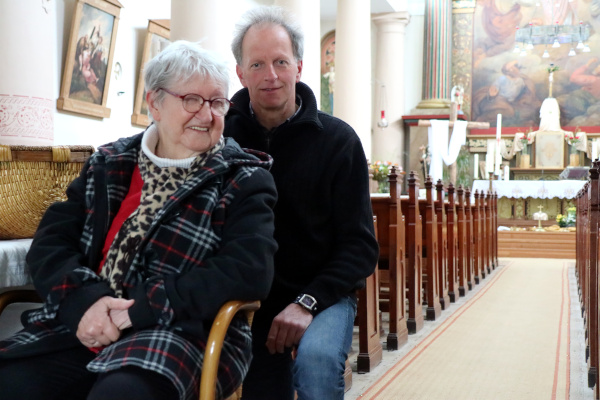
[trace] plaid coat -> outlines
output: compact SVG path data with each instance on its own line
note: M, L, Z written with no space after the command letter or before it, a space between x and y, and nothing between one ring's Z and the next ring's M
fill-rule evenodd
M273 237L273 207L277 198L274 183L268 170L272 161L265 153L243 151L233 139L227 139L225 148L208 160L205 166L186 180L157 213L155 220L140 244L131 266L124 277L125 298L136 299L129 312L133 327L124 331L120 339L102 350L88 366L89 370L99 373L131 365L155 371L168 377L178 389L181 399L189 399L196 395L201 368L202 356L211 323L221 305L231 299L246 300L265 299L273 278L273 255L277 247ZM100 297L114 295L108 285L96 272L102 257L101 251L109 227L127 193L139 152L142 133L101 147L89 159L78 178L68 187L66 201L51 205L45 214L35 235L27 260L37 291L45 301L41 309L26 312L23 316L24 330L0 343L0 358L22 357L81 346L75 335L81 317ZM240 318L234 320L228 332L221 359L218 390L223 397L229 395L241 382L247 371L251 358L251 338L247 322Z

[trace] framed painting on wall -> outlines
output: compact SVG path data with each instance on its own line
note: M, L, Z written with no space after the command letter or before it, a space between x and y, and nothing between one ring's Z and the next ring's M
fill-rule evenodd
M108 90L120 11L123 6L116 0L77 0L75 12L73 16L60 93L57 103L57 109L102 118L110 118L110 109L106 107Z
M333 96L335 76L335 30L332 30L325 35L321 40L321 110L330 114L333 114Z
M565 146L564 134L561 132L557 132L546 131L544 132L537 132L535 139L535 168L553 168L557 169L564 168Z
M133 113L131 117L131 123L136 125L147 126L150 124L150 119L148 116L148 109L146 101L146 94L143 73L144 65L166 47L170 44L170 20L166 19L156 19L148 21L148 28L143 51L141 65L139 73Z

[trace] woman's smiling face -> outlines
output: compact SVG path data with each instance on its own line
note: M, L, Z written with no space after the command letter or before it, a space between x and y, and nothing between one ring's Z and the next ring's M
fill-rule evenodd
M155 151L157 156L164 158L177 159L189 158L208 151L217 144L222 135L224 128L224 116L216 116L212 114L209 103L205 102L197 113L190 113L184 109L181 99L165 92L161 103L156 102L157 92L147 94L148 103L159 134L159 142ZM167 88L170 92L182 95L197 94L208 100L226 97L227 90L219 83L212 78L197 76L186 82L178 82Z

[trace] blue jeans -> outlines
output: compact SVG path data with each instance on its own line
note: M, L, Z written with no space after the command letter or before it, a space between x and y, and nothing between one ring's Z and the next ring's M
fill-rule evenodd
M298 400L316 400L320 399L335 400L344 398L344 378L345 363L351 346L354 321L356 314L356 300L352 295L343 298L337 303L318 314L306 330L299 344L296 359L292 360L290 350L282 354L269 355L265 345L268 329L266 324L255 331L253 324L253 349L254 357L248 374L243 384L242 392L243 400L293 400L295 390L298 395Z

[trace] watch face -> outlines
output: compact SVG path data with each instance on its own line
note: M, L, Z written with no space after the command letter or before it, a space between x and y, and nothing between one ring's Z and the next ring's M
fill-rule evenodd
M311 309L315 306L316 302L317 301L313 298L306 295L305 295L300 299L300 303L310 309Z

